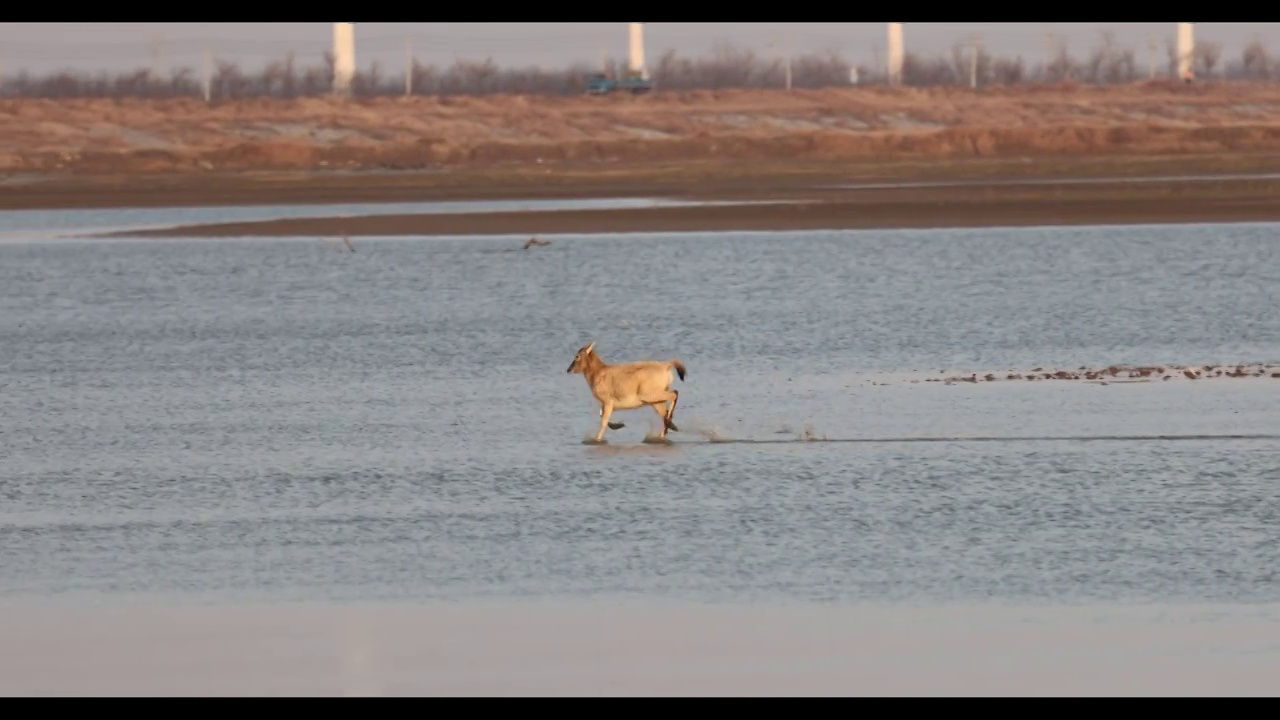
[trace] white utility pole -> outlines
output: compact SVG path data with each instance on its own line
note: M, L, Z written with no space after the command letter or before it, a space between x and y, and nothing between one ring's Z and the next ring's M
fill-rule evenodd
M634 23L630 24L630 41L629 70L644 79L648 80L648 73L645 63L645 56L643 36L643 23Z
M355 71L355 56L354 23L334 23L333 38L334 71L333 80L333 90L336 95L347 96L351 93L351 86Z
M1193 36L1193 23L1178 23L1177 32L1177 69L1179 78L1188 82L1193 76L1194 43Z
M781 57L783 62L785 87L788 92L792 89L792 71L791 58L789 53L782 55L783 51L780 44L776 41L770 42L769 47L772 57L775 62Z
M405 94L407 98L412 95L412 83L414 66L412 44L412 39L406 39L405 44L405 58L406 62L405 77Z
M164 49L165 37L162 35L152 35L149 40L151 48L152 62L151 76L154 81L162 81L168 79L165 71L164 54Z
M904 55L903 32L903 23L887 23L888 69L888 80L891 85L900 85L902 81L902 75Z
M207 104L211 101L212 60L212 53L207 47L204 51L204 56L202 82L202 87L204 99Z
M979 35L974 35L971 40L970 82L970 86L973 90L977 88L978 80L977 75L979 50L981 45L981 39Z

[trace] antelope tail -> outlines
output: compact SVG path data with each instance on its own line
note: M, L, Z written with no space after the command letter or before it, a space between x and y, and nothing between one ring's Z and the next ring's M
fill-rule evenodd
M676 369L679 378L682 382L685 379L686 369L682 362L675 359L673 359L668 362Z

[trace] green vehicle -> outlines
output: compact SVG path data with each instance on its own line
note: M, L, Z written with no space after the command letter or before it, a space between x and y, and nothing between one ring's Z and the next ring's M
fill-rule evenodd
M637 73L627 72L622 78L614 80L603 73L595 73L587 76L586 93L593 95L603 95L618 91L625 91L634 94L640 94L648 92L652 89L652 84Z

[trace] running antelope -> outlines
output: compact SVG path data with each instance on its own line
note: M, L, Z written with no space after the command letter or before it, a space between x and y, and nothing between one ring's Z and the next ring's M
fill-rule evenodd
M659 415L664 423L659 437L665 437L668 430L679 431L673 420L679 392L669 387L672 381L670 372L674 368L680 379L685 380L686 368L679 360L634 362L610 365L594 352L594 341L578 350L567 372L583 374L594 397L600 404L600 425L595 441L602 441L606 428L617 430L624 427L623 423L610 422L611 414L616 410L628 410L650 405Z

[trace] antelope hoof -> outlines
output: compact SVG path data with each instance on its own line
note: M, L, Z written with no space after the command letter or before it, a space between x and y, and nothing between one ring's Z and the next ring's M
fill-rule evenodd
M608 422L607 427L613 430L618 430L623 428L626 424L619 422Z
M674 431L679 432L678 427L669 419L664 419L664 424L666 429L670 431Z

